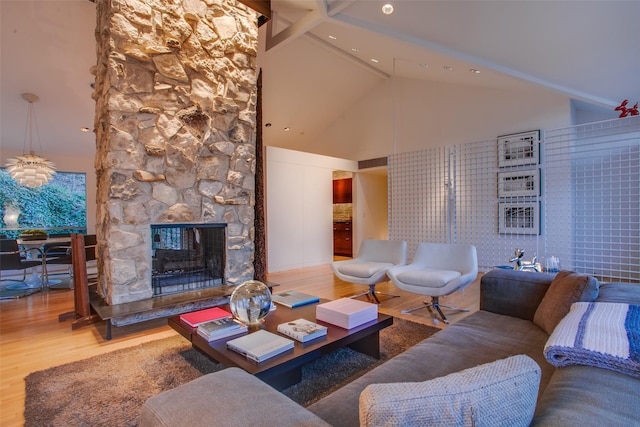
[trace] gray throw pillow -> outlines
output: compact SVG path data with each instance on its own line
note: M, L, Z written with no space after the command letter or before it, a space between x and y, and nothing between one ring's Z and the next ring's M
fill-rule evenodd
M387 426L496 426L507 425L515 427L529 425L533 417L536 404L541 372L540 368L534 360L525 355L518 355L424 382L375 384L368 385L360 395L359 405L360 427Z
M575 302L592 302L598 297L599 282L593 277L569 271L560 271L553 280L538 307L534 315L533 322L548 333L550 335L560 321L569 313L571 305Z

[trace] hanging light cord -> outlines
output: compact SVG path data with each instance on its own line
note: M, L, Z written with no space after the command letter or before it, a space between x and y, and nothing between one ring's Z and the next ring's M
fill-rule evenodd
M42 148L38 128L37 119L35 113L35 109L32 101L28 101L27 120L25 126L25 138L23 142L23 152L25 152L27 135L29 139L29 154L34 154L33 147L32 136L34 124L35 124L36 133L37 141L38 139L39 152L42 153Z

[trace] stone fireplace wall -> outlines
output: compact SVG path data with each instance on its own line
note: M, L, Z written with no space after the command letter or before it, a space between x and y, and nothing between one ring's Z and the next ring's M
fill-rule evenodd
M98 0L97 5L97 61L94 97L97 102L95 124L97 147L95 163L97 174L99 291L109 305L151 298L151 243L150 224L179 223L227 223L225 282L233 285L253 278L256 93L257 13L233 0Z

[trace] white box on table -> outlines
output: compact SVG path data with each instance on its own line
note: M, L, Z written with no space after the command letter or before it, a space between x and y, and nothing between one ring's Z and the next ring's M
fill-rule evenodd
M342 298L317 305L316 310L316 319L320 321L326 322L346 329L350 329L377 319L378 315L378 305L350 298Z

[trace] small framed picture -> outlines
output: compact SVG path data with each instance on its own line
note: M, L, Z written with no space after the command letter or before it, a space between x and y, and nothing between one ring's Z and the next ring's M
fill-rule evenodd
M540 195L540 169L530 169L528 170L524 170L504 172L498 172L498 197L502 198L509 197L534 197Z
M506 167L539 164L539 146L540 130L508 135L498 137L498 167Z
M523 203L499 203L499 211L498 232L501 234L521 234L536 235L540 234L540 202L525 202Z

